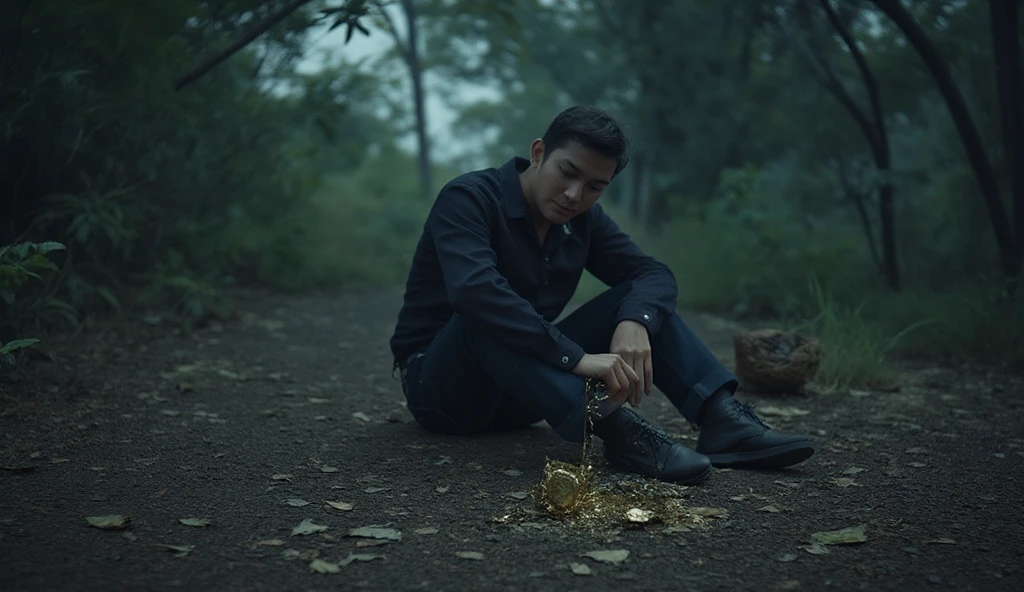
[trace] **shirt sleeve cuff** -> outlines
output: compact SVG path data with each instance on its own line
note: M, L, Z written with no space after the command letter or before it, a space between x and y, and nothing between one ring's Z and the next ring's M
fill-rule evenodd
M564 335L560 335L557 340L556 346L548 357L548 361L555 366L568 371L573 370L585 353L582 347Z
M617 317L617 323L627 320L635 321L646 327L648 331L649 336L654 337L661 327L662 321L656 310L642 304L626 301L620 306Z

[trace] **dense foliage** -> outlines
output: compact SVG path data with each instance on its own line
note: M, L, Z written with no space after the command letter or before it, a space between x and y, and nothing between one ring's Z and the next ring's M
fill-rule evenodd
M0 342L29 348L28 339L54 324L77 322L90 313L128 308L173 315L187 323L230 312L225 286L254 283L289 289L401 282L431 194L451 176L468 167L496 165L526 149L556 111L575 102L605 105L629 124L636 149L631 165L606 200L638 241L670 263L680 280L682 305L771 319L818 332L832 347L835 381L882 378L883 360L893 349L1024 364L1024 304L1014 289L1024 240L1020 143L1011 139L1022 117L1006 97L1020 96L1020 12L984 1L918 0L910 2L583 0L404 0L400 2L212 0L38 2L13 0L0 4L0 268L19 281L4 279ZM296 68L326 30L323 17L358 5L367 34L393 43L394 50L363 61L331 61L312 74ZM995 186L985 185L978 157L919 48L892 16L907 13L947 67L969 115ZM442 97L458 116L450 134L468 146L463 155L423 167L416 152L430 155L423 95ZM180 90L173 85L182 74L245 33L259 20L293 4L299 7L243 48ZM501 98L473 100L457 89L483 85ZM1000 216L1011 240L1000 242Z

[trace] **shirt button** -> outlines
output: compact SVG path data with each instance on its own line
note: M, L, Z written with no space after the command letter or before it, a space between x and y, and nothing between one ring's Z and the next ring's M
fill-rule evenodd
M645 313L644 315L643 313L643 319L649 321L650 319L650 315Z
M564 356L560 359L563 364L567 364L569 362L569 358L568 356Z

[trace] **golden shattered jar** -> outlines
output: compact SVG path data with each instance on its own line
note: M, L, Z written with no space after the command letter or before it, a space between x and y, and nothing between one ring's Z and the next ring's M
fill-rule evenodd
M537 500L546 511L554 515L564 515L573 512L580 504L588 494L590 487L590 476L589 471L573 465L559 461L549 461L544 468L544 474L537 492Z

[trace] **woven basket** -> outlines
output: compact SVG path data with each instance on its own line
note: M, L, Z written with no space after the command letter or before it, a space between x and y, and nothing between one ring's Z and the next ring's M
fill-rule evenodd
M822 352L819 340L802 334L769 329L735 333L734 340L736 374L745 386L757 391L771 393L801 393L807 383L814 378L820 366Z

